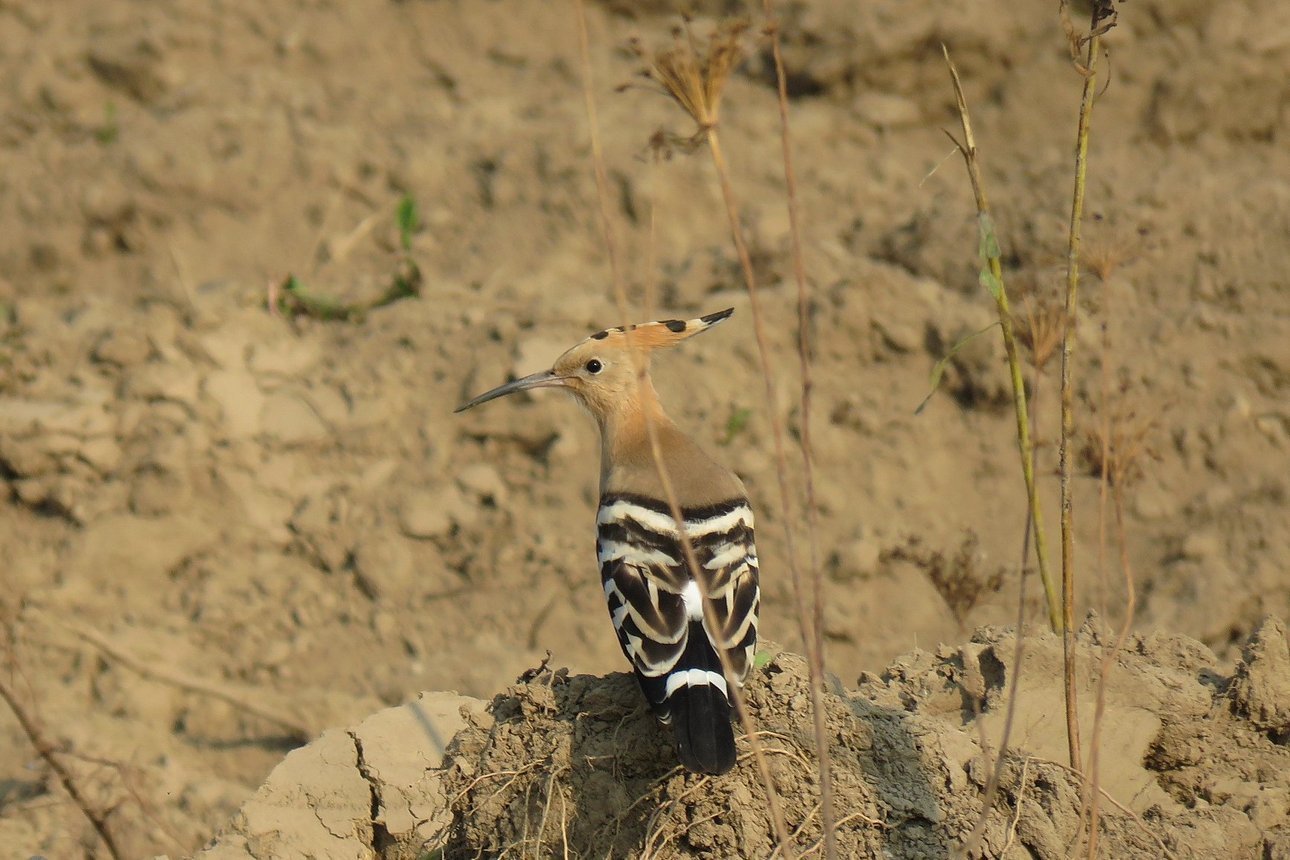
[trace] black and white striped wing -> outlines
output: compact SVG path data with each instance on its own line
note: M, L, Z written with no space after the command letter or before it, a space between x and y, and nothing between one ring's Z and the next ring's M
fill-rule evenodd
M729 693L716 648L728 653L735 679L741 683L751 667L756 644L759 602L758 565L753 536L753 514L743 498L700 509L687 509L682 512L703 582L696 581L687 566L677 526L664 502L636 496L606 495L599 508L597 549L605 595L620 645L632 663L646 695L660 719L671 719L670 697L680 688L704 684L717 688L728 702ZM702 595L707 593L712 624L704 616Z

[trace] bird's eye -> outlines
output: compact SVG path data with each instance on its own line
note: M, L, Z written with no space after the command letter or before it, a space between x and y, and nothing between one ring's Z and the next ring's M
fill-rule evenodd
M585 368L590 374L599 374L603 368L602 361L593 358L586 363Z

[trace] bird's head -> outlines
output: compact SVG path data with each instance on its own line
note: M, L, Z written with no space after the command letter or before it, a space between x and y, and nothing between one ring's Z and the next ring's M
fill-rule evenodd
M647 374L652 351L670 346L709 329L732 315L733 307L691 320L669 320L617 327L596 332L561 355L550 369L514 380L482 394L457 408L454 412L460 412L496 398L519 391L545 387L555 387L567 389L594 415L601 420L636 400L641 388L640 374Z

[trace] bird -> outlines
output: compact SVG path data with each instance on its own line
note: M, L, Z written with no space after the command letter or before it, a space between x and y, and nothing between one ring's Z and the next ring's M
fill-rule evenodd
M706 331L732 316L733 307L689 320L668 319L604 329L590 335L558 357L551 368L499 385L456 408L458 413L512 393L540 388L565 389L595 419L600 435L600 475L596 549L603 590L617 639L656 718L671 727L678 760L691 772L714 775L728 773L737 762L729 681L741 687L754 663L760 603L759 568L754 539L754 517L742 479L703 450L667 416L648 372L651 354ZM680 514L678 525L659 468L666 470ZM687 559L682 534L692 547L693 561ZM725 674L719 652L724 652L731 672ZM655 460L651 431L662 455Z

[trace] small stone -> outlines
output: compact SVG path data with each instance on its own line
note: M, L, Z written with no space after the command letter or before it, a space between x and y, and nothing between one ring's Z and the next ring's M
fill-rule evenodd
M399 460L392 458L385 458L376 461L365 468L358 479L358 487L367 492L373 492L382 488L397 472L402 465Z
M312 407L299 396L288 392L278 392L265 399L259 418L260 433L270 438L287 444L298 444L321 440L327 437L328 429Z
M1285 623L1278 618L1268 618L1253 634L1245 647L1232 684L1232 695L1236 709L1247 716L1254 725L1263 730L1283 735L1290 734L1290 644Z
M129 504L131 512L141 517L158 517L187 507L191 494L191 487L185 477L180 473L169 469L155 468L146 468L136 476L131 486Z
M226 431L233 438L247 438L255 435L261 426L261 418L266 399L260 391L252 374L243 369L216 371L208 376L204 384L204 392L220 406Z
M393 639L396 635L398 630L398 625L397 621L391 613L384 611L375 611L373 615L371 623L372 629L377 636L379 640L386 641Z
M445 490L440 496L441 502L445 508L453 525L462 528L468 528L476 524L479 518L479 504L475 499L467 497L456 488L452 487Z
M1221 540L1217 534L1207 531L1199 531L1188 534L1184 540L1181 548L1181 552L1184 558L1199 561L1205 561L1217 558L1222 554L1223 549Z
M912 353L921 348L923 344L923 331L920 323L912 320L901 320L893 317L885 320L873 319L872 326L885 345L894 352L905 354Z
M82 191L80 202L82 213L87 221L103 225L116 223L131 217L136 205L128 187L123 180L114 175L109 174L86 185Z
M329 492L308 496L298 505L291 518L290 528L313 555L317 563L326 571L335 572L342 570L352 554L354 537L353 529L348 526L349 500L342 494Z
M229 370L242 369L247 366L246 358L248 350L249 334L242 325L229 325L204 335L200 340L203 350L222 367Z
M306 396L308 403L325 423L334 428L343 427L348 424L352 416L352 410L349 402L334 388L327 386L313 388Z
M373 600L391 600L398 601L409 595L415 579L412 555L405 540L398 535L388 533L365 536L354 549L354 567L361 586Z
M292 378L300 378L307 375L321 360L322 352L320 345L315 341L303 338L285 338L267 343L256 344L251 351L248 364L253 373Z
M17 439L7 435L0 435L0 462L7 471L18 477L29 478L40 476L55 471L57 467L57 458L39 444L39 438Z
M29 507L57 511L78 522L85 522L81 512L78 508L77 500L85 495L84 487L77 486L65 476L57 475L50 475L37 478L29 478L16 481L12 484L15 494L22 503Z
M190 365L174 363L155 363L141 366L131 374L125 387L127 396L133 399L147 401L171 401L191 408L196 404L200 381L194 369Z
M451 529L452 522L442 500L442 495L425 491L414 491L404 499L398 510L400 528L407 536L419 539L427 539L447 535Z
M169 64L160 50L151 41L116 39L96 42L87 58L89 67L104 84L122 92L145 105L157 104L178 82L177 69Z
M466 493L484 503L499 507L505 504L507 493L505 484L496 469L487 463L477 463L464 467L456 476L457 485Z
M125 329L117 329L106 333L94 348L92 358L97 362L115 365L124 368L144 364L152 356L152 348L147 338L136 331Z
M52 434L62 434L80 437L85 437L110 434L114 429L114 420L98 397L84 399L79 403L67 403L56 401L30 400L19 398L0 398L0 437L22 438Z
M111 474L120 465L123 455L120 445L113 439L109 437L100 437L88 440L82 444L77 452L82 459L102 475Z

